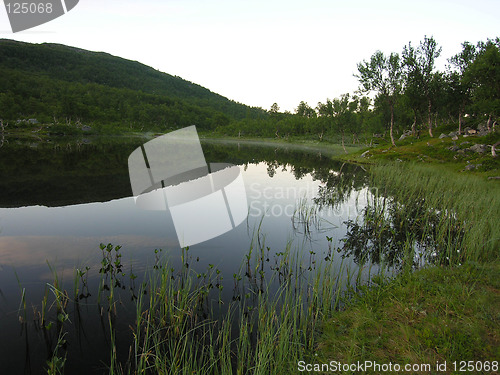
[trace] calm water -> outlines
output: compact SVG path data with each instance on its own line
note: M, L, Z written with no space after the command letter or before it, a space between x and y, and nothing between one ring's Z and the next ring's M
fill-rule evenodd
M127 355L135 310L131 299L147 272L161 259L168 258L173 268L181 268L181 251L169 211L145 211L136 207L132 198L127 166L128 154L146 140L104 139L62 139L50 141L11 139L0 148L0 333L0 368L7 373L41 373L52 341L48 340L37 327L35 322L48 284L53 286L56 273L65 290L72 291L75 269L88 269L86 278L91 295L81 299L79 306L68 306L72 329L66 335L68 355L66 373L103 373L108 361L108 334L100 317L96 291L100 276L102 253L98 245L111 243L122 246L123 288L121 292L117 325L117 340L125 342L122 357ZM329 252L341 263L343 240L347 233L347 220L357 220L371 195L366 174L361 167L335 162L318 152L282 147L266 147L250 144L211 141L202 143L207 162L223 162L235 164L240 168L246 188L249 211L248 219L231 232L189 248L187 261L195 271L218 269L224 278L219 280L223 287L220 298L226 302L232 299L233 274L238 272L254 240L265 241L267 263L269 268L278 254L289 244L306 254L310 265ZM358 267L352 256L343 261L354 269ZM20 301L24 290L26 303L26 314Z

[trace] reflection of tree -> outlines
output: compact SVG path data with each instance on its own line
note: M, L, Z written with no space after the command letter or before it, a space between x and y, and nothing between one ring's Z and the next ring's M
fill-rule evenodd
M414 255L421 252L427 261L446 263L448 259L450 245L455 245L460 242L464 235L464 231L450 212L428 211L422 201L417 200L404 204L400 203L388 198L383 198L369 203L364 209L361 222L350 220L345 223L348 228L342 251L344 257L352 257L357 264L369 262L376 264L382 263L389 267L396 266L401 269L405 264L412 267L418 266L418 258ZM450 222L445 233L441 232L440 227L444 221ZM432 253L426 250L432 249Z
M203 147L207 161L223 160L235 164L257 164L264 162L267 166L268 176L273 177L278 169L289 170L297 180L307 175L311 175L313 179L321 181L324 185L320 187L315 203L323 205L333 205L341 203L342 198L347 198L351 192L367 186L367 175L359 166L348 164L322 157L320 153L307 151L283 149L277 149L269 147L242 145L238 148L232 146L216 144L204 144Z
M313 201L321 207L328 206L336 208L347 200L352 193L368 186L367 174L358 167L345 164L344 163L338 171L328 171L330 172L325 180L326 184L319 187L317 196Z

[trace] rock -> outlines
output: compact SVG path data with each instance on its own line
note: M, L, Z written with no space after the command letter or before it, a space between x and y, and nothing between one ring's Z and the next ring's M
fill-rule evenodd
M483 144L476 144L467 149L469 150L478 153L482 154L486 152L487 152L487 146Z
M463 141L465 142L461 142L460 145L462 146L463 145L470 144L470 142L468 141Z
M478 131L477 135L479 136L483 136L488 135L491 131L491 129L488 129L487 124L483 124L478 126Z
M368 156L369 150L368 150L364 152L360 155L360 157L364 157L363 158Z
M478 132L474 129L469 129L467 132L467 134L472 135L474 135Z
M463 137L466 138L469 136L466 134L464 134Z
M439 136L439 139L447 138L449 136L443 133Z
M454 145L447 148L450 149L448 150L455 152L459 150L460 148L458 146Z
M81 130L82 128L82 132L83 131L87 132L92 130L93 129L89 126L87 125L83 125L85 126L82 126Z
M453 137L458 136L458 132L453 132L453 131L449 133L449 137Z
M404 132L403 133L399 139L400 140L402 140L412 135L412 131L410 130L408 130Z
M470 170L468 171L473 170L476 168L476 165L473 164L469 164L465 166L465 170Z
M452 138L452 140L456 141L457 139L458 141L458 136L456 135L455 134Z
M487 178L489 179L488 180L500 179L500 176L491 176Z

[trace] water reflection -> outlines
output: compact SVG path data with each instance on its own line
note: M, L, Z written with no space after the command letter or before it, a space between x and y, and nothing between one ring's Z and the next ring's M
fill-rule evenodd
M30 347L28 372L36 373L57 348L68 353L66 368L69 373L86 372L108 361L109 321L116 330L115 340L129 342L131 332L128 326L134 321L135 311L129 300L139 298L147 271L164 264L159 259L167 258L171 261L165 275L182 283L179 273L188 268L206 288L201 315L208 315L208 306L224 309L229 301L256 298L259 291L274 290L294 276L301 283L324 262L330 262L333 271L342 273L345 265L356 269L360 258L354 251L344 259L337 250L343 248L348 229L344 222L353 222L359 217L371 195L364 170L356 166L336 162L315 152L252 146L210 143L202 144L207 162L225 162L238 165L244 178L249 206L248 220L229 233L181 251L169 212L142 211L136 208L131 195L127 166L128 155L142 140L120 142L113 138L107 143L102 139L72 147L41 142L36 149L12 141L1 148L0 175L0 227L0 283L3 295L0 313L0 330L6 339L1 343L2 363L8 371L18 372L26 358L15 353L24 353L28 341ZM22 336L18 329L20 292L25 290L26 316L22 321ZM44 299L53 307L51 320L42 318ZM62 326L69 326L65 348L59 341ZM300 252L300 261L290 258L294 252ZM370 275L361 270L361 279L366 280ZM126 360L128 346L119 355ZM111 290L115 303L108 305ZM112 250L106 253L108 243L114 244ZM47 328L52 320L55 330Z

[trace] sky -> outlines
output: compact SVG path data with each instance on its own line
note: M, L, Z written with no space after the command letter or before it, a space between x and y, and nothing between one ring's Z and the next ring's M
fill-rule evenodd
M314 107L320 102L357 90L358 83L355 77L357 63L368 59L377 50L387 53L398 52L409 42L416 46L426 36L433 36L443 50L437 66L443 71L448 58L460 51L462 41L474 43L499 36L498 17L500 13L500 0L455 1L427 0L412 1L400 0L364 1L308 0L134 0L80 0L77 6L66 14L50 22L22 32L12 33L5 8L0 5L0 37L33 43L58 43L95 51L101 51L143 63L161 71L189 80L237 102L268 109L275 101L282 111L293 111L302 100Z

